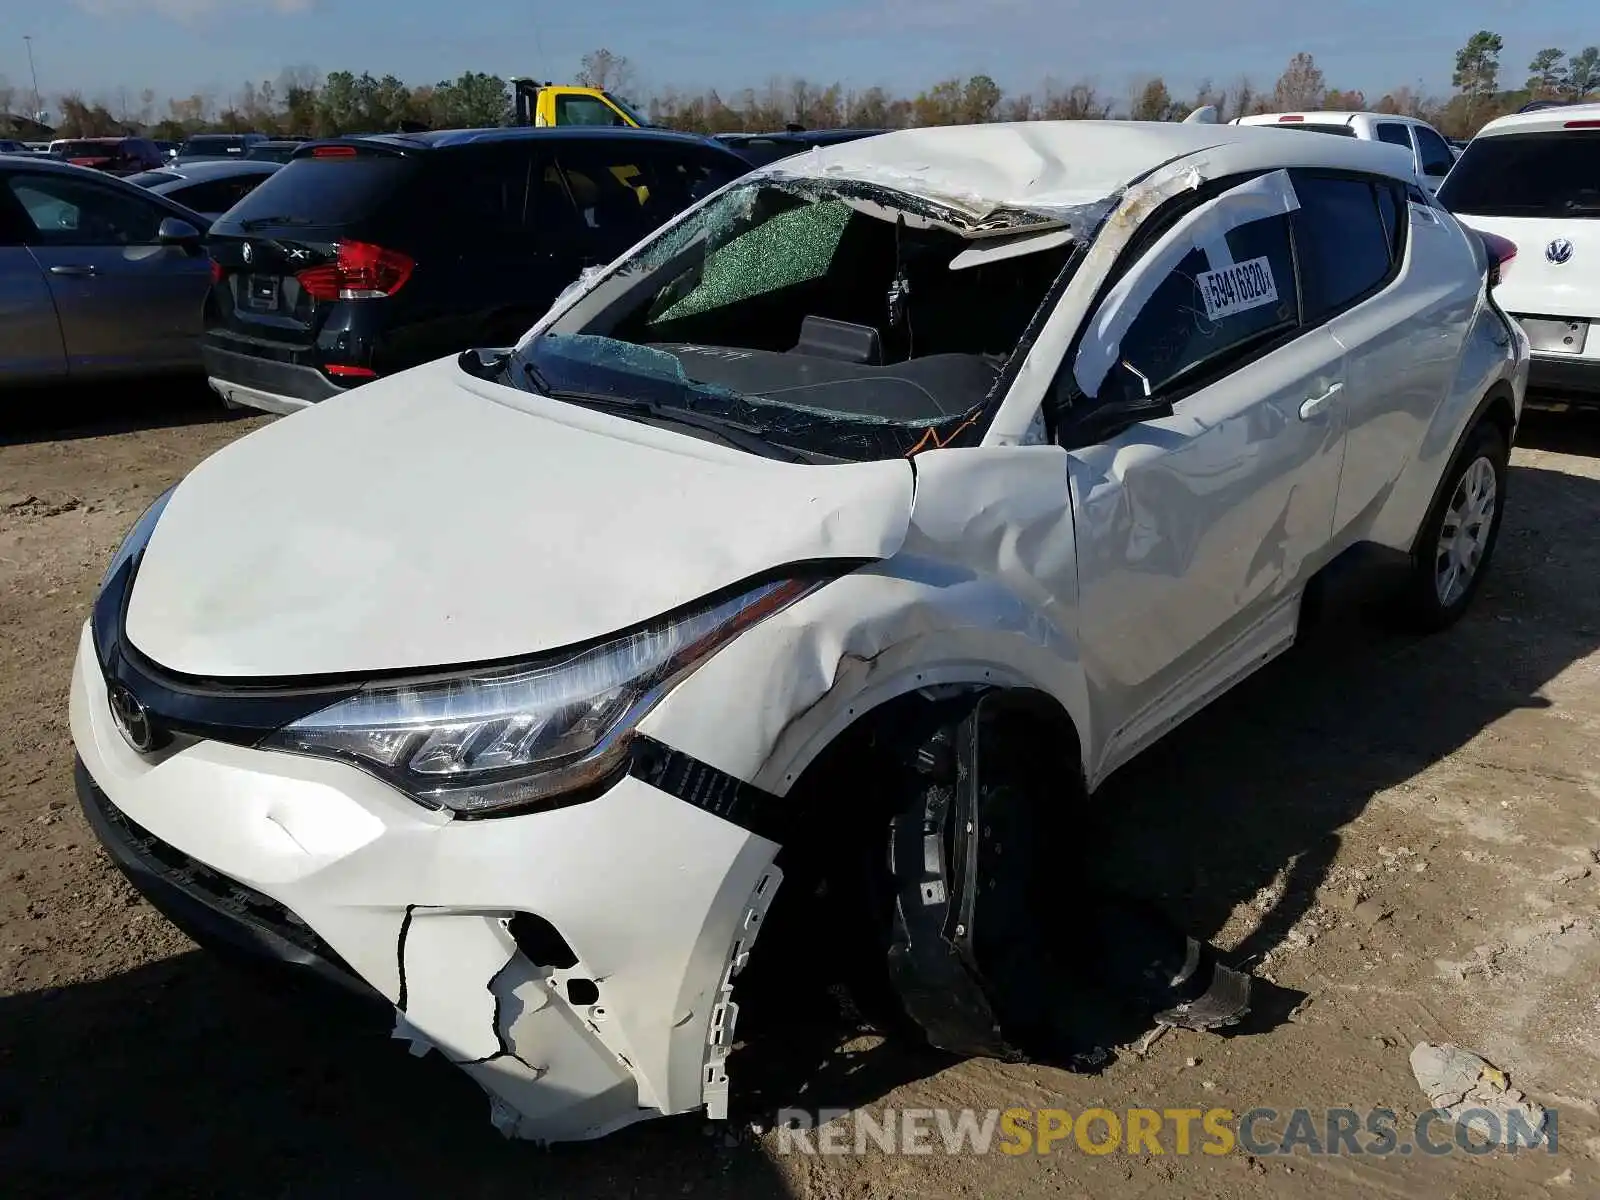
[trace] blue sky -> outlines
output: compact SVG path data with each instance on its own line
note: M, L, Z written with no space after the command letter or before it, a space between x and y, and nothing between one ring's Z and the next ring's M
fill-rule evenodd
M1332 86L1363 88L1372 100L1399 84L1446 92L1455 51L1475 29L1488 28L1504 35L1503 80L1520 84L1532 54L1543 45L1574 49L1600 41L1600 5L1593 0L1462 0L1430 6L1383 0L1329 0L1293 8L1279 0L609 0L570 4L475 0L443 5L435 0L64 0L26 7L18 0L0 33L0 72L16 90L19 109L31 87L22 34L32 34L41 90L47 98L69 88L112 101L151 86L163 97L208 90L224 101L246 79L275 79L286 65L392 72L411 83L430 82L468 70L569 78L584 51L603 45L630 58L637 71L639 97L667 88L764 86L775 75L909 91L946 76L987 72L1010 92L1035 88L1044 78L1091 79L1108 95L1123 99L1136 77L1160 73L1179 94L1207 76L1224 85L1246 72L1259 87L1269 87L1293 52L1313 52Z

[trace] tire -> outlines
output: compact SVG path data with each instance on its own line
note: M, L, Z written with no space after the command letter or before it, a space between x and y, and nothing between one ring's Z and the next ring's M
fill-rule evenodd
M1465 613L1489 569L1504 512L1509 452L1503 433L1486 420L1475 427L1452 464L1413 545L1409 575L1402 589L1397 615L1406 626L1419 632L1436 632L1451 626Z

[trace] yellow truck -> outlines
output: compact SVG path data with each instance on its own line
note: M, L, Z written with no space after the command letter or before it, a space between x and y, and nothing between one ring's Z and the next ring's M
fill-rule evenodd
M525 77L515 77L510 80L515 100L515 123L520 126L569 126L647 127L650 123L625 101L604 89L572 85L558 85L547 81L541 82Z

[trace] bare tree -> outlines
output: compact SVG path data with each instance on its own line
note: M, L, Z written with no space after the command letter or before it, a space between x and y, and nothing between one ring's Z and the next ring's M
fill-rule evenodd
M577 82L581 85L624 94L632 89L636 80L632 65L627 57L613 52L606 48L601 48L585 54L581 59Z
M0 117L11 113L16 97L16 90L4 75L0 75Z
M1099 96L1094 86L1087 82L1077 82L1063 88L1053 80L1047 82L1045 96L1040 113L1041 118L1049 120L1092 120L1105 119L1110 114L1111 104Z
M1295 54L1274 88L1273 103L1279 111L1314 110L1322 107L1327 92L1324 74L1309 53L1301 52Z

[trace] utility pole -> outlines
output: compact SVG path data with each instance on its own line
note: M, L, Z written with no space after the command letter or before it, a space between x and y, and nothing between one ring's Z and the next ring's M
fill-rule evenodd
M40 120L41 102L37 79L37 75L31 48L32 35L24 35L23 39L26 45L33 93L33 102L31 118L36 121Z

